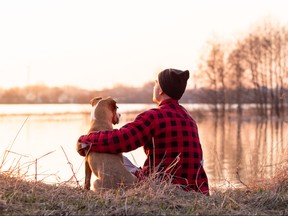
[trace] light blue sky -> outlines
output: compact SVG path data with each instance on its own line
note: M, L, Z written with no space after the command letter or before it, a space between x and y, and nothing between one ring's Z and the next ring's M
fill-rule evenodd
M203 0L199 1L189 0L147 0L143 1L131 0L107 0L103 1L89 0L0 0L0 87L21 86L38 83L54 86L71 85L92 89L111 87L117 83L135 86L143 85L147 81L154 80L159 70L170 67L193 70L197 67L197 60L200 56L200 52L206 41L216 36L224 40L234 39L245 32L254 24L269 16L283 23L288 23L287 5L285 0L244 0L240 1L232 0Z

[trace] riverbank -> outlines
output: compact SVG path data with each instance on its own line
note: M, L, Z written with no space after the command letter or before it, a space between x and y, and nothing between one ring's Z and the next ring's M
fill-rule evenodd
M39 182L28 181L19 177L13 177L16 173L2 172L0 175L0 214L3 215L288 215L288 162L286 158L278 167L276 175L272 178L263 182L253 182L241 189L233 188L222 189L212 188L210 197L191 192L185 192L171 184L165 183L158 183L153 180L149 180L144 184L138 185L128 190L110 190L97 193L90 191L82 191L77 185L73 186L68 182L55 185L50 185Z

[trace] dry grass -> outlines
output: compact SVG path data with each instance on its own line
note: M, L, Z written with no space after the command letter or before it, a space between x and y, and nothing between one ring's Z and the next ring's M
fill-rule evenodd
M50 185L37 181L28 181L20 177L13 177L15 173L7 171L0 173L0 215L288 215L288 157L279 166L275 176L271 179L259 185L255 182L250 184L246 189L226 189L225 191L218 189L212 188L210 197L191 192L186 192L169 183L159 182L149 178L145 183L139 184L132 188L127 190L120 188L117 190L108 190L97 193L80 189L75 182L68 182L55 185Z

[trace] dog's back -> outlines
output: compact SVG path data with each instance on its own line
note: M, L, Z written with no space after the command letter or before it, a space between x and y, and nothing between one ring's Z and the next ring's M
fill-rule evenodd
M105 153L89 152L86 157L85 174L85 188L90 190L91 169L98 179L94 183L94 190L102 188L116 188L123 184L125 186L131 185L136 182L136 177L132 174L124 167L122 154L113 154ZM105 130L113 130L113 124L119 123L119 118L120 116L117 111L116 101L111 98L104 99L98 98L93 98L90 102L93 107L91 117L91 126L89 132L90 133L94 131Z
M124 167L122 154L116 154L102 153L92 152L88 154L87 159L89 161L90 167L95 175L99 178L94 181L94 190L103 189L115 189L121 186L127 187L133 185L136 181L136 177L132 174Z

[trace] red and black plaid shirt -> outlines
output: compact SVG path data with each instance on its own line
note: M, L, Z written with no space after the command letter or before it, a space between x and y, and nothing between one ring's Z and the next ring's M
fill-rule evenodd
M84 135L79 138L78 143L92 145L91 151L113 153L128 152L137 148L143 145L147 158L141 172L144 175L148 175L153 171L167 175L172 176L172 183L181 185L184 190L192 190L206 194L209 194L208 179L203 166L203 156L196 123L184 108L179 104L177 100L168 99L159 104L158 108L148 110L138 115L134 121L125 125L121 128L110 131L101 131ZM153 167L157 168L155 171Z

